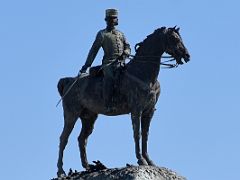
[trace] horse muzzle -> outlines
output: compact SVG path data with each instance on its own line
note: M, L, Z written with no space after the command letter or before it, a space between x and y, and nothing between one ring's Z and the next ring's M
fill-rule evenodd
M183 58L186 63L190 61L190 54L186 53Z
M187 53L184 54L180 56L175 57L177 64L180 64L181 65L186 63L190 61L190 55Z

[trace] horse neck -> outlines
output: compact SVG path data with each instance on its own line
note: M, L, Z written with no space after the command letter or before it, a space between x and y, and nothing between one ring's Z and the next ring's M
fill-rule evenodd
M160 58L163 53L163 51L162 51L158 53L150 53L149 51L145 50L146 51L137 52L133 60L128 64L127 71L128 72L132 75L134 75L134 76L142 81L147 84L154 84L157 80L159 74L160 68L160 63L161 59Z

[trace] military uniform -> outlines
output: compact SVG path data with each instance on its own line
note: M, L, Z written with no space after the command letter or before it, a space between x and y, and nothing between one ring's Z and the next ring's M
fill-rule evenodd
M124 63L125 62L125 58L130 55L131 51L130 46L125 37L123 33L113 27L115 26L113 24L110 29L109 27L108 27L98 32L95 40L91 48L87 57L87 59L81 71L91 66L98 52L101 47L103 48L104 54L102 61L102 65L104 76L104 86L103 93L105 101L105 105L110 106L111 106L112 100L113 89L114 81L116 78L115 74L117 67L117 61L119 60L123 62ZM107 9L106 12L106 19L105 17L106 22L108 22L108 18L117 18L118 13L117 10L113 9Z
M103 68L104 74L108 75L113 76L114 67L114 63L117 59L123 55L123 54L127 56L130 55L131 49L130 51L130 46L125 37L123 33L115 29L108 31L107 29L103 29L98 32L96 38L88 55L85 65L86 67L90 67L94 60L101 46L103 48L104 54L102 61Z

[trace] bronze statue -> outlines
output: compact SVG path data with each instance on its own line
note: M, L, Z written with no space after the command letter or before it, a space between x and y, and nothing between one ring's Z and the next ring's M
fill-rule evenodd
M82 126L81 132L78 138L82 165L87 171L92 166L88 163L86 151L87 139L92 132L94 127L94 124L99 114L114 116L131 113L131 117L135 144L135 153L139 165L155 165L149 157L147 149L147 145L150 123L154 113L156 104L160 94L160 85L157 79L159 73L161 62L161 57L164 52L168 53L175 59L177 64L183 64L182 58L188 63L190 56L187 49L184 45L179 32L179 28L167 28L163 27L158 29L157 29L143 41L135 46L136 54L134 57L126 66L120 77L121 77L119 88L120 89L116 105L116 111L106 111L106 109L103 105L104 103L104 99L102 95L103 83L103 74L85 76L81 78L77 77L69 77L60 79L58 86L58 90L61 96L62 97L77 78L79 78L77 82L63 99L62 103L64 112L64 127L60 139L58 163L58 177L65 173L63 169L63 153L67 143L70 134L78 118L81 118ZM140 138L142 138L141 148L140 146Z
M104 75L104 86L103 95L105 103L104 103L108 111L110 111L110 108L113 108L113 93L114 81L116 81L117 77L116 69L120 66L124 66L126 57L130 55L131 49L130 51L130 46L125 37L123 33L116 29L115 26L118 25L118 11L115 9L106 9L106 15L105 19L107 26L105 29L99 31L93 44L90 50L85 64L80 71L80 73L86 72L87 68L91 66L101 46L104 51L104 55L102 61L102 67Z

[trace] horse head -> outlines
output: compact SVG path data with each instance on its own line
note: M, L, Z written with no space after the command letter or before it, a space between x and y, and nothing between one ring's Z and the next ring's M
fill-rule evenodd
M187 63L190 59L190 55L188 52L187 48L185 47L179 32L180 28L176 28L176 26L172 28L165 29L165 52L170 55L174 57L174 59L176 59L177 64L183 64L182 58Z
M158 29L155 30L153 34L148 35L146 39L143 41L135 45L136 55L137 56L146 56L144 57L163 55L161 54L165 52L170 55L176 60L177 64L181 64L185 63L182 60L183 58L186 63L190 60L190 56L186 47L185 47L181 37L179 31L180 28L176 28L176 26L171 28L162 27Z

